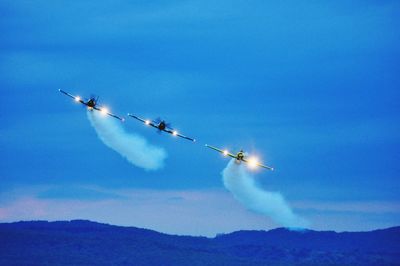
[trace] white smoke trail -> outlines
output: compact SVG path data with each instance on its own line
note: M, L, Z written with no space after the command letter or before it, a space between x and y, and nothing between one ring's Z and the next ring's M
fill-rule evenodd
M237 164L235 163L235 159L232 159L222 173L225 187L233 194L235 198L249 209L258 213L268 216L276 222L286 227L306 227L307 223L305 220L295 215L280 193L276 192L269 192L263 190L257 186L253 178L243 163Z
M95 129L98 136L105 145L117 152L128 160L128 161L136 166L141 167L147 170L156 170L163 167L165 159L167 155L165 150L162 148L154 146L148 143L146 139L138 135L127 133L123 128L120 122L110 117L105 117L100 113L96 111L88 111L87 114L89 120Z

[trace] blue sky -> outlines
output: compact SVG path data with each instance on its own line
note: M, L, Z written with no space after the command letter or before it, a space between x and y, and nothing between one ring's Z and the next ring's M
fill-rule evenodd
M87 1L83 3L63 1L1 1L0 6L0 112L0 222L27 219L62 219L83 218L126 225L139 226L174 233L207 235L241 229L267 229L279 226L266 217L249 212L224 189L220 174L228 162L204 147L205 143L234 150L244 149L259 156L277 171L256 171L257 182L266 190L280 192L296 212L310 220L312 229L364 230L400 224L399 150L400 142L399 104L400 66L399 2L393 1L323 1L268 3L264 1L129 1ZM127 120L123 128L143 136L152 144L165 148L168 154L164 169L148 171L135 167L102 143L89 123L84 110L59 93L58 88L83 96L99 95L101 102L117 114L133 113L148 118L164 117L183 133L199 140L196 144L160 135L132 120ZM227 215L236 219L225 220ZM103 207L110 212L101 213Z

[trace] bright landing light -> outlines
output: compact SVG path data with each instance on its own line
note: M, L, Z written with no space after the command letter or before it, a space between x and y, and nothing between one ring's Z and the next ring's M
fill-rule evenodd
M146 125L149 125L150 123L149 119L148 121L147 119L145 122Z
M228 151L226 150L224 150L223 153L224 156L227 156L228 155Z
M258 162L257 158L253 157L248 159L248 163L249 167L254 169L255 168L257 167L258 163Z
M78 96L76 98L75 96L75 101L78 102L82 99Z
M102 114L105 115L108 113L108 109L106 108L102 108L101 111Z
M177 131L173 131L172 133L175 137L176 135L177 137L178 133Z

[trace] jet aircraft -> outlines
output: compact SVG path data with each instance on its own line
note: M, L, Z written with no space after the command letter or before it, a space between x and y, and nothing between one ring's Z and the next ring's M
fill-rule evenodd
M106 114L119 120L124 121L125 119L109 112L107 108L103 107L99 107L97 106L98 98L92 97L88 100L86 101L81 98L82 97L72 95L60 89L59 90L59 91L69 97L73 98L75 101L80 103L84 105L90 110L92 111L93 109L99 111L103 114Z
M142 122L146 125L153 127L159 130L160 131L166 132L174 136L176 136L195 142L196 140L192 138L185 136L179 133L178 131L171 128L169 126L164 120L158 119L161 121L158 121L146 120L132 114L129 114L127 115Z
M224 156L228 156L233 158L236 159L236 162L239 163L243 161L244 162L249 164L253 168L257 166L270 170L274 170L273 168L262 164L257 161L257 159L252 157L248 158L247 157L242 149L236 155L231 153L229 153L229 151L220 149L206 144L205 146L209 148L219 152L223 154Z

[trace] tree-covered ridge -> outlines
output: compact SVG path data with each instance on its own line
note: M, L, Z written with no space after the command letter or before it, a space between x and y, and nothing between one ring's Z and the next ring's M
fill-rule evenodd
M169 235L150 230L131 227L121 227L81 220L50 222L42 221L7 223L0 224L0 265L400 265L400 227L396 227L368 232L350 232L338 233L331 231L324 231L320 232L311 230L293 231L282 228L266 231L241 231L219 235L213 238Z

